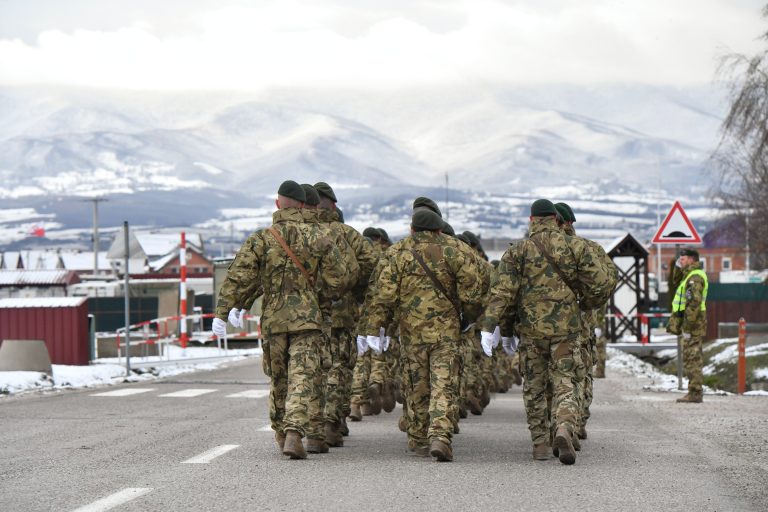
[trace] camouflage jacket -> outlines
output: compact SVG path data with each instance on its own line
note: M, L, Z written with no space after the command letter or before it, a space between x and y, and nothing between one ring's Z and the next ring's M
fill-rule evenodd
M704 298L704 288L705 284L703 278L695 274L689 278L686 284L685 291L685 297L686 303L682 325L682 333L689 333L697 337L706 335L707 321L706 311L701 311L701 305ZM682 269L683 278L689 274L692 270L702 269L701 262L696 262Z
M353 282L355 286L360 278L359 266L355 252L346 239L346 233L339 222L326 222L329 213L337 217L337 213L322 209L303 209L302 213L306 223L316 224L332 241L339 248L346 266L355 269L356 276ZM343 327L338 317L339 304L349 304L352 293L351 289L345 292L342 296L335 300L321 293L320 298L321 310L323 314L326 334L330 334L330 330L334 327ZM357 307L354 303L350 306Z
M334 211L323 209L319 209L318 215L321 226L325 226L334 234L334 238L339 237L344 240L344 244L351 248L352 256L356 261L359 268L358 278L351 291L333 302L331 311L333 328L339 328L354 329L359 316L359 308L362 301L371 275L378 260L378 255L375 251L373 245L352 227L340 222L338 214Z
M346 264L339 248L323 233L318 224L304 223L301 210L294 208L286 208L273 213L273 228L277 230L316 283L314 289L271 233L266 230L255 231L245 242L230 265L219 295L216 312L217 317L226 320L231 307L241 307L255 295L259 289L263 290L262 327L265 335L322 328L323 319L319 304L318 292L334 298L348 290L358 275L357 268L351 268Z
M560 230L554 218L544 218L531 221L529 238L513 245L506 251L499 264L499 278L491 290L489 303L482 329L491 332L498 326L508 324L510 316L517 316L518 331L522 337L538 339L579 334L583 332L580 304L584 308L590 309L606 302L616 283L588 247L584 240L567 235ZM568 281L576 289L572 290L554 269L533 241L534 236L548 253Z
M461 303L462 309L469 315L480 310L483 297L475 262L465 250L459 248L458 241L448 236L430 232L417 232L389 248L382 263L375 290L366 306L367 310L366 326L361 333L369 335L378 335L379 327L388 325L395 314L399 318L400 336L422 343L453 342L459 340L459 316L452 302L440 292L411 252L412 248L418 253L446 290Z
M588 249L592 251L597 262L602 264L606 273L612 280L611 291L615 290L616 285L618 282L618 270L616 266L600 244L592 240L577 236L572 225L566 223L562 228L566 234L584 241L587 245ZM587 331L586 336L591 337L594 332L594 328L603 328L605 324L606 303L589 310L582 312L585 328Z

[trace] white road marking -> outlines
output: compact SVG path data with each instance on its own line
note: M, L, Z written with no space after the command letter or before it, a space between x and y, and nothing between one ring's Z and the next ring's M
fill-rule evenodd
M273 432L271 424L268 424L258 429L259 432Z
M161 397L186 398L191 397L195 397L217 391L216 389L188 389L171 393L159 395Z
M182 464L203 464L208 463L215 458L239 447L241 445L221 445L205 452L201 454L182 462Z
M265 397L269 395L269 390L262 390L249 390L232 394L225 396L228 398L254 398L256 399Z
M126 489L106 497L83 507L80 507L72 512L101 512L106 511L140 497L152 491L152 488L126 488Z
M92 394L89 396L110 397L120 397L138 394L155 391L155 388L127 388L123 389L115 390L114 391Z

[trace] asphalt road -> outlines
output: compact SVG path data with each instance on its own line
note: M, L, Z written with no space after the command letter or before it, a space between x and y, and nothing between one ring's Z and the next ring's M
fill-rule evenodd
M439 463L407 453L405 436L397 428L398 414L384 414L350 425L352 431L343 448L295 462L278 453L267 420L267 381L260 370L260 359L253 358L216 371L188 374L163 381L0 399L0 511L118 510L122 511L305 510L529 510L768 511L768 399L761 397L707 397L702 405L675 404L674 395L642 391L640 380L610 374L608 379L598 381L589 434L574 466L563 466L556 460L533 462L519 387L496 397L482 416L471 416L460 424L462 432L454 438L455 462ZM126 396L93 396L117 391ZM183 396L160 396L181 392Z

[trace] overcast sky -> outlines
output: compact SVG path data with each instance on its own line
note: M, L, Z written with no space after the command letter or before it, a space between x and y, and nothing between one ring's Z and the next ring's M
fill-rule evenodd
M768 28L768 22L759 15L765 0L377 0L260 0L0 0L0 85L55 84L167 90L206 89L260 90L278 87L393 89L413 86L464 85L475 83L641 83L683 85L711 83L719 56L731 51L752 54L768 45L758 39Z

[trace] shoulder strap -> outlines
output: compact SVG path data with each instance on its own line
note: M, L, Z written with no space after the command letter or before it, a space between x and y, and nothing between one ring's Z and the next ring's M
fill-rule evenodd
M309 283L312 288L316 287L315 286L315 280L309 273L293 252L285 241L277 231L272 227L266 228L273 236L281 246L285 252L293 262L296 266L302 273Z
M564 282L568 287L578 300L579 294L568 278L564 274L554 260L545 249L541 243L541 241L536 239L533 237L529 237L529 238L539 250L548 262L552 268Z
M410 251L416 260L424 270L427 275L432 281L434 285L452 304L460 318L463 317L460 305L457 300L452 297L446 290L435 274L430 270L422 258L415 249L411 249Z

